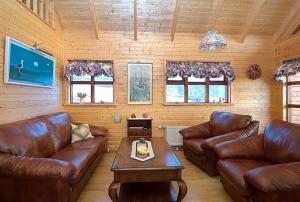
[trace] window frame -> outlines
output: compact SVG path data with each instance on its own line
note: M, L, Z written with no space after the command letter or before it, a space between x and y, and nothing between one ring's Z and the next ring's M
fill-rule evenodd
M105 104L112 104L114 103L115 91L114 86L114 82L115 80L113 76L112 78L114 79L111 81L95 81L95 76L91 76L91 80L89 81L74 81L73 79L73 75L72 77L71 75L69 84L70 92L69 90L70 98L70 103L73 104L81 104L77 102L73 102L73 85L75 84L79 85L82 84L86 84L90 85L91 89L91 102L85 103L83 104L101 104L101 102L95 102L95 85L112 85L113 87L113 98L112 102L105 102Z
M285 97L286 105L286 120L290 122L291 122L290 118L291 118L289 113L289 109L298 108L300 108L300 104L289 104L290 97L289 92L289 87L295 85L300 85L300 80L298 81L289 81L289 77L286 77L286 99Z
M298 108L300 108L300 104L289 104L289 86L296 85L300 85L300 80L298 81L289 81L289 77L287 76L285 77L284 77L282 89L282 112L283 120L285 120L289 122L291 122L289 111L289 109ZM295 59L300 58L300 55L294 55L294 56L281 59L279 64L283 65L286 62L290 60L294 60Z
M210 77L206 77L204 82L190 82L189 83L188 78L182 78L182 80L168 80L168 78L166 78L165 93L165 103L170 104L178 103L179 104L192 104L190 105L197 104L213 104L216 102L209 102L209 86L216 85L221 85L225 86L226 89L225 94L225 99L224 103L229 103L231 102L230 97L230 83L226 77L224 75L224 80L222 81L210 81ZM184 102L167 102L167 86L169 85L183 85L184 87ZM188 86L190 85L201 85L205 86L205 102L188 102Z

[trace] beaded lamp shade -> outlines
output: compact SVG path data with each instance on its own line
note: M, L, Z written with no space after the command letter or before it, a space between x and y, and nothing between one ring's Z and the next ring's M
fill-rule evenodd
M204 38L200 41L199 50L212 51L219 49L222 49L227 47L227 42L223 35L217 33L213 28L214 28L213 21L213 0L211 0L211 30L207 32Z
M222 49L227 47L227 42L225 38L221 35L219 34L215 31L209 31L201 41L200 44L199 49L204 50L211 51L219 49Z

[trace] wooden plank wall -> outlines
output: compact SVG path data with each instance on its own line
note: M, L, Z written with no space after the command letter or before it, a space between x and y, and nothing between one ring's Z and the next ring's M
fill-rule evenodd
M177 33L174 43L170 42L168 33L164 34L154 33L139 33L138 41L132 41L133 33L113 32L100 32L101 40L96 40L93 32L73 32L65 30L65 34L64 54L65 60L70 59L108 59L114 61L115 75L116 80L115 85L116 106L71 106L65 105L64 109L72 114L74 120L107 127L110 133L108 140L109 146L113 149L117 147L121 138L126 136L126 117L135 112L139 117L144 112L148 112L153 118L153 136L163 136L163 130L158 128L159 125L191 125L207 121L212 111L218 110L239 113L250 114L256 119L261 121L261 131L263 131L265 124L273 118L277 114L276 110L275 83L271 79L275 64L275 48L271 37L248 36L243 44L233 41L238 36L226 36L229 40L229 45L227 49L221 51L211 52L206 52L198 51L198 46L201 36L197 34L183 34ZM164 97L165 75L166 71L165 60L191 60L214 61L230 61L235 71L237 77L236 81L232 84L232 105L228 106L164 106ZM127 105L127 64L136 62L147 63L153 63L153 105ZM246 77L246 71L249 65L255 63L260 64L263 70L262 78L254 81L250 80ZM122 119L122 123L113 123L113 115L121 115ZM67 83L64 83L64 101L68 103Z
M0 69L0 123L6 123L31 117L42 114L44 114L62 110L62 95L61 91L63 62L63 36L60 23L56 18L56 23L55 30L40 20L40 19L18 2L14 0L0 0ZM57 64L56 79L56 85L54 89L41 88L35 87L28 87L16 85L9 85L3 83L4 70L5 38L7 35L32 46L36 42L41 45L40 48L44 49L53 54L56 59Z

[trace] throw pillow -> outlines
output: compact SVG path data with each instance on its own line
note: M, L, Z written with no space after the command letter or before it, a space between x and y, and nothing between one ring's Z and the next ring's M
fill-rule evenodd
M72 128L72 134L71 143L77 142L78 141L85 140L89 139L94 138L92 135L88 124L83 124L78 126L73 124L71 124Z

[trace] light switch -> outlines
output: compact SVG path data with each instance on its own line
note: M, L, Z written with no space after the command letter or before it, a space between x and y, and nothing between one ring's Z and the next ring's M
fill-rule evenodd
M116 123L120 123L121 121L121 116L119 115L114 115L114 122Z

